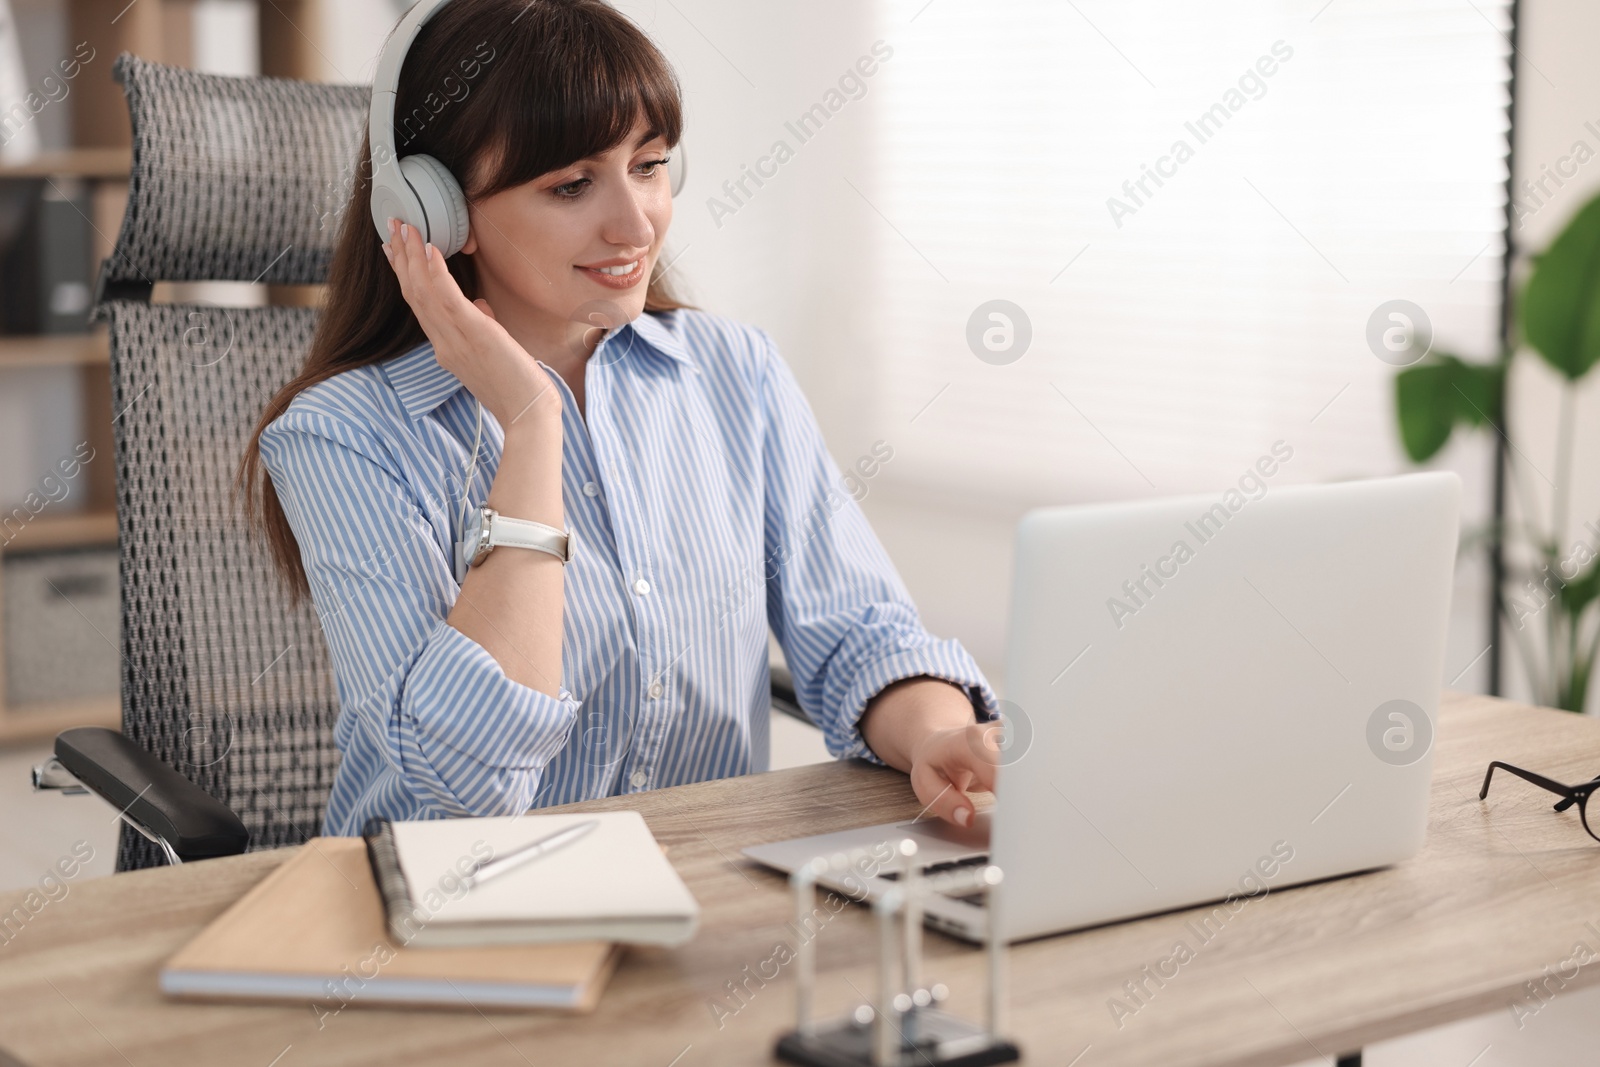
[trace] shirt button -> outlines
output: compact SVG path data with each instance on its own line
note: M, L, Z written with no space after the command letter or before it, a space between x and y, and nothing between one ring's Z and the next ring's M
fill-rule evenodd
M591 481L584 484L582 490L585 495L591 497L596 497L599 493L599 486L594 482Z
M637 789L643 789L648 780L648 775L643 769L634 771L630 778L630 784Z
M658 681L652 683L648 690L648 694L651 699L658 699L662 694L664 686Z
M646 595L650 590L650 584L643 578L639 578L632 586L637 595Z

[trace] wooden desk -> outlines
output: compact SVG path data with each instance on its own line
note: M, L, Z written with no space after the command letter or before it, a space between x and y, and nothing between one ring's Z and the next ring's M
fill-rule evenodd
M1488 759L1501 757L1576 783L1600 772L1600 721L1448 692L1441 710L1429 842L1422 856L1398 868L1275 892L1250 903L1118 1029L1107 1004L1142 967L1169 955L1194 913L1179 913L1021 944L1011 949L1011 1030L1030 1063L1090 1067L1111 1064L1287 1064L1475 1014L1507 1010L1547 968L1560 969L1579 941L1600 957L1600 848L1571 813L1555 815L1546 794L1507 776L1481 805L1475 795ZM914 816L919 808L903 775L864 766L835 764L706 783L577 806L593 810L638 807L703 906L703 926L693 942L677 950L633 950L592 1015L586 1017L405 1011L353 1007L320 1020L311 1007L182 1005L162 999L155 983L160 963L289 854L282 850L84 882L38 913L0 951L0 1045L33 1066L119 1064L369 1065L428 1064L686 1067L769 1062L774 1037L791 1023L792 969L763 984L759 973L781 943L792 943L786 881L741 859L743 844ZM873 944L867 910L851 905L833 917L820 935L819 1007L826 1015L845 1010L872 990ZM952 987L952 1010L981 1019L982 952L930 932L928 972ZM1566 990L1596 982L1600 966L1587 966L1568 980ZM14 892L0 898L0 917L23 899Z

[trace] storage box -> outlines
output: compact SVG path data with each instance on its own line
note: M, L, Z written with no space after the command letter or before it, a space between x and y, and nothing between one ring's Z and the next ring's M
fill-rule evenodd
M120 692L120 624L117 549L98 547L37 552L13 552L0 557L0 597L3 601L5 701L10 713L26 713L28 705L114 697Z

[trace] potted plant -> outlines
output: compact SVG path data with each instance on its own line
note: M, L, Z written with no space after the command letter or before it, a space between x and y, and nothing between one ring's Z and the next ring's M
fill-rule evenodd
M1447 352L1434 352L1396 375L1396 408L1403 445L1411 460L1421 463L1438 453L1457 428L1490 428L1504 436L1512 451L1520 454L1504 423L1506 382L1512 359L1526 346L1563 377L1556 430L1557 456L1547 525L1541 525L1539 508L1515 462L1508 462L1506 475L1523 513L1519 522L1493 520L1463 536L1462 550L1477 544L1509 547L1501 605L1504 627L1511 636L1539 704L1582 712L1600 643L1600 523L1584 523L1585 535L1569 547L1560 544L1569 519L1575 388L1600 358L1600 196L1584 205L1536 262L1515 306L1514 333L1521 337L1490 363L1469 362Z

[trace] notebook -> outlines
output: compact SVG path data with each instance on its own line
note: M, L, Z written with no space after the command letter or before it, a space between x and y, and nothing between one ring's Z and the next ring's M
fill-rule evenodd
M618 959L618 947L603 941L449 949L402 947L386 935L382 906L361 839L318 836L268 876L165 963L160 975L160 989L171 996L188 999L275 1000L381 1006L399 1004L451 1007L563 1009L582 1013L592 1010Z
M393 940L415 946L432 946L595 940L670 946L686 942L696 929L700 909L637 811L369 822L365 838ZM600 825L571 844L465 891L459 881L479 861L502 855L564 827L595 819Z

